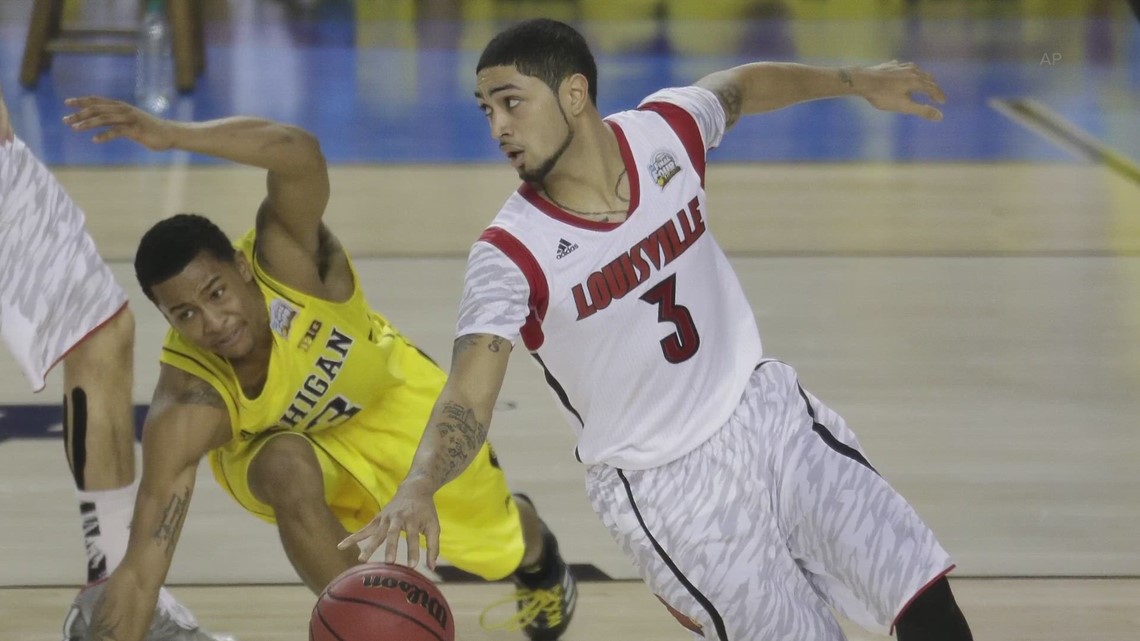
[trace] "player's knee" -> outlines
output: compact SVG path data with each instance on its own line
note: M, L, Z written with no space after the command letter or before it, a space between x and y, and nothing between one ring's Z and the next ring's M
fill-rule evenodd
M900 616L896 625L898 641L972 641L972 635L967 622L956 602L947 579L942 577L918 595Z
M323 501L323 479L321 469L311 444L305 438L282 435L270 439L253 458L248 474L248 481L252 492L257 499L279 511L283 509L300 508L314 501Z

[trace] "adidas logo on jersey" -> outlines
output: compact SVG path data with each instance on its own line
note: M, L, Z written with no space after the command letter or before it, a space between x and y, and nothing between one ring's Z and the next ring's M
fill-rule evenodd
M556 255L556 259L560 260L578 248L578 244L573 244L564 239L560 239Z

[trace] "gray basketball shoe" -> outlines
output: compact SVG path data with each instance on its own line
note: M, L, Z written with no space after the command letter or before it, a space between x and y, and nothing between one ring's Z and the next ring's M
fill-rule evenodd
M175 600L173 596L163 586L156 605L153 618L145 637L145 641L237 641L232 636L212 634L202 629L191 612ZM105 588L105 580L82 589L72 604L63 626L63 641L86 641L88 628L95 607Z

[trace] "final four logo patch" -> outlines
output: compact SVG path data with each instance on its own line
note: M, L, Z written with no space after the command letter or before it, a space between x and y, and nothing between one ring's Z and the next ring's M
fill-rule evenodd
M655 154L653 160L648 167L654 178L656 184L663 189L673 176L680 172L680 168L675 159L670 153L662 151Z
M270 321L272 330L284 338L288 338L289 333L293 319L297 316L297 310L292 307L289 303L281 299L274 299L270 305Z

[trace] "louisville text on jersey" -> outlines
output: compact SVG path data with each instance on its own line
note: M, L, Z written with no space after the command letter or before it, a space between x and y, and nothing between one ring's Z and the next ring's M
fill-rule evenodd
M613 300L621 299L639 285L647 281L652 274L669 264L695 243L703 234L706 228L697 197L689 202L687 210L683 209L660 227L603 267L589 275L585 281L572 287L572 292L578 311L577 319L581 320L607 308Z

